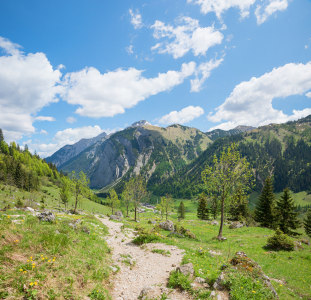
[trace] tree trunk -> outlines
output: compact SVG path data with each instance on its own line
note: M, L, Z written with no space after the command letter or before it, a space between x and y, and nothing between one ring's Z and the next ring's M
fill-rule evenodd
M78 202L78 195L76 195L76 200L74 209L74 213L76 213L77 206Z
M166 220L167 222L168 213L166 209Z
M137 208L135 206L135 221L137 221Z
M127 206L127 217L129 217L128 210L129 210L129 206Z
M224 199L222 199L221 208L221 220L219 232L217 239L218 237L218 239L222 237L222 233L224 220Z

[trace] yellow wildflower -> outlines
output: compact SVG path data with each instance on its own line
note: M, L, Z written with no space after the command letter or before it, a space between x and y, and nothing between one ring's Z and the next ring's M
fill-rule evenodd
M34 285L37 285L37 282L34 282Z
M21 272L23 272L23 269L18 270Z
M31 283L28 285L32 286L33 284L33 282L29 282Z

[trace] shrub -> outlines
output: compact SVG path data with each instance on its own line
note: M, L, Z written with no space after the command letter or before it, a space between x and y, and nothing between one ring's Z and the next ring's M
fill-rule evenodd
M24 204L18 196L16 206L19 207L23 207L24 205Z
M274 234L274 235L268 238L268 247L271 248L278 250L282 249L287 250L289 251L294 250L294 242L286 235L279 229L277 229Z
M156 234L150 231L145 228L138 225L138 226L135 227L135 229L138 233L138 235L133 241L134 244L141 245L145 243L150 243L155 241L160 240L160 237Z
M171 273L168 282L168 287L171 288L179 288L183 290L187 290L189 291L192 289L191 284L191 282L189 276L187 276L179 272L174 271L172 272Z

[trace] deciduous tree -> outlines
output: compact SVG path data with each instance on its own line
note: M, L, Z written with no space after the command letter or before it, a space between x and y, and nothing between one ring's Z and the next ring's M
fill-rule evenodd
M225 204L231 201L233 196L240 190L246 191L250 189L251 183L252 172L249 164L246 160L246 158L241 158L240 154L237 150L237 146L233 143L228 148L224 148L221 153L219 160L215 153L212 166L207 166L202 173L202 179L207 189L208 194L213 197L217 197L220 203L221 217L220 227L218 237L218 239L222 238L223 225L224 221L224 212Z
M121 203L120 204L120 199L119 201L118 196L114 189L110 189L112 190L109 190L109 196L107 198L107 204L111 207L112 211L112 215L113 214L115 209L119 208Z

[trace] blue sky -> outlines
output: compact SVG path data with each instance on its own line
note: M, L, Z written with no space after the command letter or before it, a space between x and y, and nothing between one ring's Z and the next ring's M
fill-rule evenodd
M15 140L23 146L26 142L32 151L36 150L42 157L48 156L64 145L95 136L104 131L108 133L124 128L136 121L145 119L154 125L163 126L178 123L197 128L205 132L214 128L229 129L241 125L259 126L271 123L281 123L311 115L311 0L214 0L84 1L76 0L58 1L11 0L0 2L0 125L8 142Z

